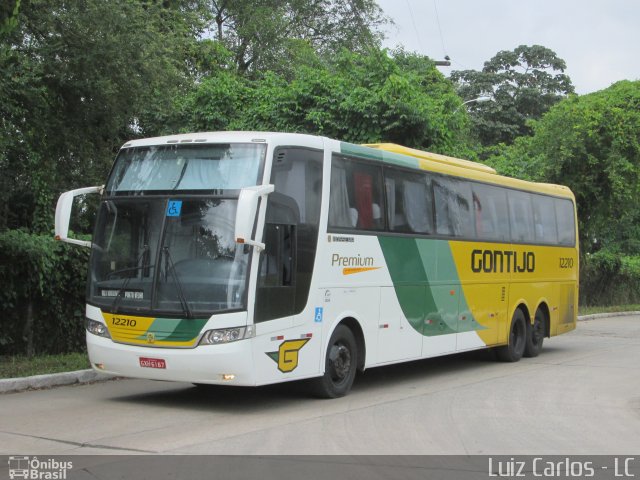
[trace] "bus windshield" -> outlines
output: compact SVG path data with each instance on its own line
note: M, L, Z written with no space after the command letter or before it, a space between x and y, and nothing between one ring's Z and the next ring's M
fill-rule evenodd
M106 187L105 197L99 209L90 264L89 302L106 311L187 317L204 317L220 311L246 309L245 293L249 256L243 247L235 243L234 235L237 200L241 188L257 184L261 176L266 144L189 144L127 148L120 153Z
M141 198L103 200L98 216L91 259L90 302L114 313L120 310L141 313L172 314L184 317L209 315L218 311L241 309L245 306L244 295L249 254L234 241L234 224L237 200L215 198L183 199Z

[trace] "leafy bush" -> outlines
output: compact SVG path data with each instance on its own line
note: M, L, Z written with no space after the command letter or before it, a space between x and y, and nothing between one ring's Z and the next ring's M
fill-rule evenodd
M0 291L0 351L4 354L24 353L28 355L46 353L53 354L84 350L84 331L83 326L85 289L87 274L88 250L70 246L56 241L50 236L27 233L21 230L8 230L0 234L0 275L3 287Z
M623 256L607 250L602 250L583 258L580 279L580 304L587 306L599 305L604 306L609 305L632 304L640 303L640 256Z

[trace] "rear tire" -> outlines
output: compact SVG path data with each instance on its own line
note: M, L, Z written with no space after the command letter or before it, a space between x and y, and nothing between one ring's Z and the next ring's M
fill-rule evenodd
M526 357L537 357L541 352L545 335L547 318L545 312L539 308L538 308L535 314L533 325L527 322L527 334L524 355Z
M525 350L527 335L527 328L524 313L518 308L514 313L511 323L509 332L508 345L496 348L496 353L500 361L507 362L518 362L523 355Z
M325 369L324 375L311 381L312 391L315 396L322 398L336 398L344 396L350 391L355 378L358 356L356 340L351 330L346 325L339 325L334 331L328 344L325 361Z

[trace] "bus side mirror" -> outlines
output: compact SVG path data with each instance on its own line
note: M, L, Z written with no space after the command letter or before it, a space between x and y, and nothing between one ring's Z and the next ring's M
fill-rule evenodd
M68 238L69 225L74 198L80 195L95 193L102 194L105 186L93 186L69 191L64 193L59 197L56 208L55 217L55 239L61 241L86 247L91 247L91 242Z
M264 250L265 243L255 241L252 236L259 199L274 191L274 185L249 186L241 189L238 201L235 224L235 239L236 243L255 246L258 250Z

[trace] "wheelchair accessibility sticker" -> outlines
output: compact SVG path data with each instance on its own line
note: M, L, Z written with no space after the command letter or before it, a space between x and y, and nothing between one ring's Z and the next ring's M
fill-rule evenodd
M172 217L176 217L180 216L181 209L182 205L182 201L180 200L169 200L166 213L166 216Z

